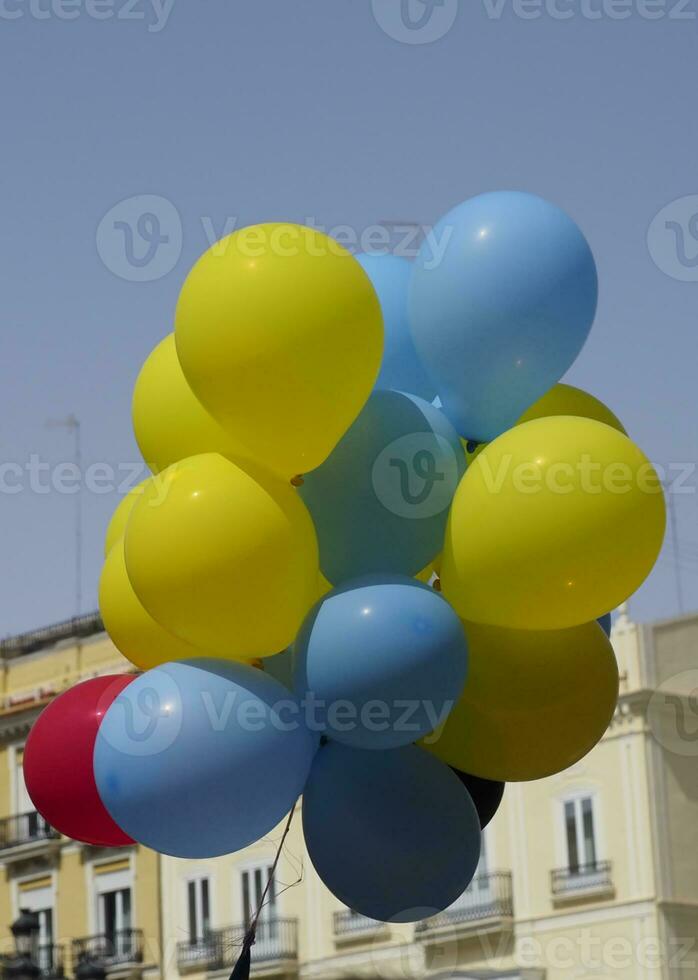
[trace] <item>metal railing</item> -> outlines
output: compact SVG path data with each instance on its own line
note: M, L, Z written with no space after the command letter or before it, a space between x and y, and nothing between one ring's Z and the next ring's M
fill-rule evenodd
M188 941L181 941L177 943L177 963L180 970L184 968L199 969L203 970L213 968L217 965L220 957L216 934L213 930L206 936Z
M104 628L99 611L87 614L0 640L0 656L10 658L37 651L67 639L86 637L102 632Z
M419 924L417 930L441 928L445 925L477 921L494 918L509 918L513 916L513 889L511 872L494 872L476 876L462 895L449 907L434 917Z
M60 833L48 824L42 816L36 811L26 813L4 818L0 822L0 850L9 848L24 844L48 840L54 840L60 838Z
M189 968L214 969L232 968L239 956L242 942L247 928L244 924L211 931L206 937L177 943L177 963L180 970ZM297 958L297 920L290 918L275 918L258 921L255 942L252 953L254 963L293 959Z
M363 915L352 910L347 909L334 912L333 917L333 928L335 936L349 937L361 935L374 932L385 927L385 923Z
M41 971L41 976L49 980L53 978L62 978L64 975L64 946L55 944L40 944L36 949L35 960Z
M143 933L141 929L130 928L108 933L103 933L72 940L72 953L74 964L84 955L99 962L107 968L128 963L138 963L143 961Z
M64 975L64 951L63 946L52 944L37 945L30 955L31 960L37 964L40 971L39 976L45 980L60 980ZM0 958L0 975L4 974L5 969L16 960L16 956L3 954Z
M573 895L580 892L587 891L606 890L612 887L612 866L610 861L599 861L592 863L559 869L551 870L551 887L553 896Z

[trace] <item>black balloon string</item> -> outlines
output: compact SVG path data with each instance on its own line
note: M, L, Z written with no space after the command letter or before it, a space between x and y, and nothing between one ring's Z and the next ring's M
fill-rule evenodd
M255 942L257 924L268 894L275 877L277 868L285 841L289 833L296 807L295 802L287 819L270 871L268 878L256 909L251 919L243 939L241 952L234 966L230 976L230 980L249 980L251 963L251 949Z

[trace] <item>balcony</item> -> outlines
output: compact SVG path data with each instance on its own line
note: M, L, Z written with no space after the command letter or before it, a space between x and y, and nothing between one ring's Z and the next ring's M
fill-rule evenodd
M614 894L614 890L612 878L612 867L610 861L603 861L574 867L554 870L551 873L551 889L554 904L561 904L578 901L599 900L610 897Z
M180 974L201 971L229 973L237 960L247 926L239 925L211 931L204 939L177 943L177 963ZM252 973L285 973L297 961L297 919L275 918L267 921L261 920L257 925L255 944L252 949Z
M333 931L336 944L356 942L375 937L388 932L388 924L368 917L349 909L333 912Z
M39 976L45 980L60 980L64 977L63 950L62 946L50 944L51 945L39 945L32 954L32 958L40 968ZM12 955L0 955L0 975L4 972L5 967L13 962L14 958Z
M37 947L36 952L35 959L41 971L41 976L47 980L55 980L64 976L64 946L53 944L42 944Z
M56 848L61 836L59 832L49 825L39 813L34 811L0 819L0 853L5 863L38 855L42 852Z
M143 930L130 928L116 931L108 934L104 933L76 939L72 941L72 955L74 964L78 963L81 957L85 956L98 962L109 972L118 972L125 967L143 963Z
M466 936L488 932L500 932L512 927L513 915L513 899L512 876L510 872L494 872L476 876L464 893L448 908L437 915L418 924L416 930L417 937L426 944L436 942L441 943L450 939L457 940Z

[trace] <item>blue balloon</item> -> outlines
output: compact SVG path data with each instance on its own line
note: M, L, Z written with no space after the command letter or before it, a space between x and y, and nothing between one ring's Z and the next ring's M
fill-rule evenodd
M332 585L370 573L416 575L442 550L449 508L457 486L465 470L465 456L459 436L442 412L423 400L404 392L374 390L361 413L324 463L306 475L300 493L313 518L318 537L321 571Z
M322 881L348 908L380 921L413 922L442 911L457 899L473 878L480 855L481 833L477 811L467 790L449 767L416 746L407 746L388 752L365 752L330 742L318 751L303 798L303 829L309 856Z
M598 289L596 267L588 244L577 225L560 209L535 195L517 192L495 192L472 198L445 215L424 243L413 268L409 304L411 329L418 354L436 383L446 414L464 438L486 443L512 426L526 409L556 383L575 360L587 337L596 312ZM436 242L443 246L439 255Z
M296 698L272 678L246 664L203 658L160 665L134 680L110 706L100 726L94 750L94 772L100 796L116 823L136 840L166 854L184 858L213 857L243 848L270 832L294 804L304 786L317 745L317 737L310 734Z
M436 385L429 377L416 352L409 327L408 316L408 297L412 263L405 258L389 254L377 254L365 253L355 256L370 279L379 299L384 321L384 354L380 373L375 386L380 389L396 389L416 395L431 402L437 393Z
M609 638L610 638L612 623L612 616L610 612L605 614L601 617L599 617L597 621L604 631Z
M295 644L295 689L298 696L315 704L320 726L330 738L351 746L367 749L390 749L411 743L441 726L463 690L469 656L463 625L449 603L430 587L405 577L381 580L372 578L349 583L325 596L307 616Z

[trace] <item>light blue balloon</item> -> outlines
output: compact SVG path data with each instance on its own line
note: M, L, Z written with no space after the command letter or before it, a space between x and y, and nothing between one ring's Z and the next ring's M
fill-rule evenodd
M306 845L313 864L322 881L348 908L380 921L413 922L442 911L457 899L473 878L480 855L481 833L477 812L468 791L449 767L417 746L407 746L388 752L365 752L330 742L318 751L303 797L303 826Z
M599 617L597 621L604 631L606 636L610 638L612 623L612 616L610 612Z
M517 192L494 192L472 198L445 215L423 245L413 267L409 305L411 330L418 354L435 382L447 416L464 438L487 443L513 425L523 412L560 379L576 358L587 337L595 315L598 289L596 268L591 250L579 228L561 209L534 195Z
M246 664L203 658L158 666L134 680L109 708L101 724L94 750L94 770L98 790L105 806L119 826L134 839L162 853L184 858L206 858L237 851L269 833L292 807L304 786L317 745L317 737L310 734L297 699L274 679Z
M436 385L429 377L416 352L409 327L408 316L408 297L412 263L405 258L389 254L363 253L355 256L369 277L378 296L384 320L384 353L381 369L375 387L379 389L393 389L408 392L431 402L436 394Z
M447 601L431 588L408 578L370 578L346 584L323 597L306 618L295 644L295 691L300 699L312 697L322 729L328 737L348 745L366 749L390 749L411 743L438 728L445 720L462 691L467 673L468 649L462 622Z
M325 462L306 476L299 491L312 516L318 537L321 571L332 585L370 573L415 575L441 552L450 503L467 464L459 436L442 412L420 398L402 392L374 391L360 414Z

